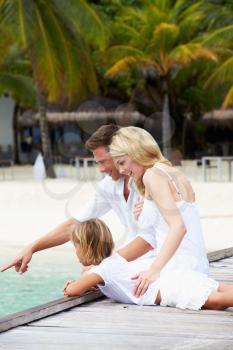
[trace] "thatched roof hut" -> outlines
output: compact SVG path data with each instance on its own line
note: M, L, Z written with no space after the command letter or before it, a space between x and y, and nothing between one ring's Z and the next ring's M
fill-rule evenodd
M211 112L205 113L203 116L203 121L204 121L209 124L217 126L219 126L227 128L233 128L233 109L228 109L230 110L214 110Z
M48 122L52 126L59 125L63 124L67 122L77 123L81 128L86 124L93 124L97 127L101 125L111 123L115 123L123 126L132 125L142 125L145 121L146 117L137 111L117 111L112 112L100 111L92 112L51 112L46 113ZM19 116L18 123L19 127L28 127L39 124L39 114L28 111Z

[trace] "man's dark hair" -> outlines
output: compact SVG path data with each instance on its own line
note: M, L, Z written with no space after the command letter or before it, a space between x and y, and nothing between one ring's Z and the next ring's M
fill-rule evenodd
M110 146L112 139L112 138L120 128L121 127L115 124L109 124L107 125L102 126L94 132L90 138L86 141L85 146L88 150L92 151L101 146L105 147L108 152L108 147Z

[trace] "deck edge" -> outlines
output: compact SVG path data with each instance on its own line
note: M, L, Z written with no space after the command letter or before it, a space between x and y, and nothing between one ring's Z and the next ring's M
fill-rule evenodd
M210 252L207 254L209 262L213 262L226 258L232 257L233 255L233 247L228 247L230 248L227 248Z
M48 303L44 304L24 310L20 312L14 313L1 318L0 319L0 333L22 325L41 319L45 317L53 315L60 312L74 307L103 297L103 294L98 290L85 293L83 296L78 297L66 298L68 297L57 299Z
M65 298L57 299L48 303L33 307L17 313L11 314L7 316L0 318L0 333L25 324L44 318L74 307L103 297L103 294L98 290L85 293L82 297ZM209 262L214 262L226 258L233 256L233 247L223 249L214 251L207 254Z

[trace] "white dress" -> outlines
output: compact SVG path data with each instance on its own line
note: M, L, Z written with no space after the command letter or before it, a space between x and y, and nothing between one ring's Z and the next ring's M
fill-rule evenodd
M203 274L195 271L181 270L170 270L163 271L158 279L150 285L144 296L138 298L133 295L133 288L136 282L130 278L140 271L146 270L152 262L154 258L140 259L130 262L128 262L117 253L113 253L111 256L105 259L98 265L89 270L89 273L97 273L104 281L104 285L98 285L103 294L110 298L122 303L144 305L154 305L159 290L161 295L161 301L160 305L177 307L183 309L199 310L204 304L211 292L216 291L218 287L219 283Z
M209 265L206 253L206 251L197 204L195 202L191 203L184 201L174 181L168 173L163 170L165 169L158 168L167 175L172 182L181 200L175 203L183 219L186 229L186 233L174 255L167 264L164 269L170 269L175 270L179 269L192 270L208 274L209 269ZM166 238L169 227L163 218L158 208L153 200L144 199L144 205L138 221L139 228L139 232L138 236L140 236L151 244L153 235L154 238L154 242L153 246L158 254Z

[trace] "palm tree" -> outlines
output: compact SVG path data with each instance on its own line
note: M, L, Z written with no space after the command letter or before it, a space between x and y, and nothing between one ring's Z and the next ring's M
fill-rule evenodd
M212 47L217 51L219 51L219 55L221 59L219 65L215 68L207 81L205 85L206 87L222 85L225 86L226 93L222 104L222 108L225 109L233 104L233 47L232 43L233 37L233 25L230 25L214 31L206 37L205 41L206 45Z
M5 40L2 40L2 46L1 51L4 55L1 55L0 68L0 95L6 94L11 96L15 102L14 110L13 115L13 125L14 155L14 159L15 163L19 163L18 140L18 115L21 107L35 109L36 105L36 92L35 87L30 75L30 66L28 61L24 59L22 53L14 46L8 47L10 42L7 42L7 46L3 45ZM5 31L1 27L1 34L4 39L9 39L9 37Z
M113 46L109 49L108 54L109 59L114 64L107 70L107 75L110 77L116 76L122 72L135 71L144 78L146 85L148 80L153 81L155 86L159 82L160 86L162 118L162 134L163 152L166 157L170 158L171 145L170 100L172 92L172 82L178 72L200 59L217 61L217 58L212 49L204 46L200 36L197 36L201 27L201 23L204 13L196 11L197 4L192 5L193 1L150 0L152 1L145 1L145 6L143 10L134 8L128 8L123 12L119 18L119 24L116 25L116 30L122 41L123 33L125 40L123 44Z
M203 44L218 53L219 60L218 64L212 67L208 71L208 77L204 87L219 89L216 92L218 96L220 93L219 85L225 93L225 97L223 97L222 108L227 108L233 103L233 78L232 80L233 72L233 48L232 44L233 36L233 5L232 1L227 0L212 1L214 0L207 0L203 1L198 1L197 11L199 11L205 14L202 21L202 25L205 30L203 37Z
M56 177L52 165L52 155L47 123L46 118L46 102L58 101L63 98L70 106L74 100L78 101L84 98L90 92L96 93L97 89L97 82L94 69L91 60L88 47L83 37L86 35L87 41L93 45L103 45L104 39L104 32L100 20L88 4L83 0L52 0L48 1L44 0L2 0L0 3L0 27L6 28L11 34L14 39L14 44L23 51L30 64L32 78L36 87L37 95L37 103L40 115L40 125L42 142L42 146L47 174L50 177Z

